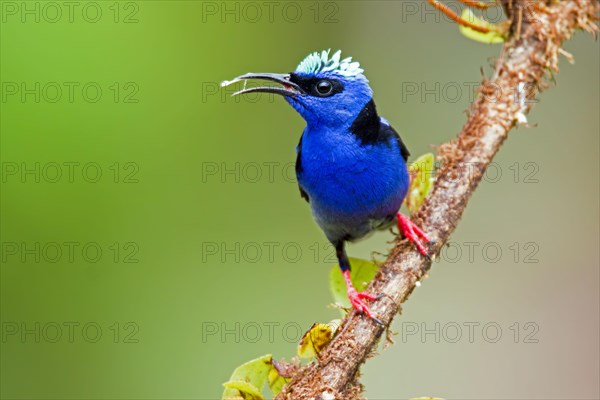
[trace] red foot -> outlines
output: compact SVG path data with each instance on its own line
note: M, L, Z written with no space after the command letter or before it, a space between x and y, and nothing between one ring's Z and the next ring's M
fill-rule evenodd
M372 301L377 299L379 297L374 295L363 292L358 292L352 284L350 276L350 270L342 272L346 282L348 297L354 309L355 309L359 312L364 312L368 317L372 319L379 324L383 325L382 321L374 316L370 310L368 306L364 300L368 300Z
M424 246L421 242L421 238L425 243L430 243L430 240L421 229L408 218L400 213L398 213L397 216L398 226L403 235L416 245L421 254L428 256L428 253Z

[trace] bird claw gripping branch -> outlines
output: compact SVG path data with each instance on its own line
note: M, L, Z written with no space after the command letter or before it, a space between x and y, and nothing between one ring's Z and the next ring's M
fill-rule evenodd
M421 229L408 218L400 213L398 213L397 216L398 226L404 237L405 237L415 244L415 245L421 254L429 258L428 252L425 247L421 241L422 240L426 243L430 243L430 240Z
M364 300L368 300L371 301L376 300L382 296L380 295L378 296L371 294L363 292L358 292L354 287L351 280L350 275L350 270L343 271L343 274L347 288L348 297L354 309L359 312L363 312L370 318L378 324L383 325L382 321L373 315L368 306Z

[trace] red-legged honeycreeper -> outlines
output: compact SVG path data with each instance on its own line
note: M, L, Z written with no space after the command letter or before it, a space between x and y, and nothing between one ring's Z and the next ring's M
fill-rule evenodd
M371 312L364 300L374 300L378 296L358 291L353 287L350 277L350 264L345 249L345 242L363 238L374 230L388 228L396 221L402 233L415 244L422 254L427 255L427 251L421 241L430 242L424 232L399 211L409 186L409 175L406 163L409 153L397 132L390 126L389 122L377 114L372 90L358 62L353 62L351 58L340 59L341 52L337 51L329 58L329 50L308 55L291 74L247 73L232 80L223 82L222 86L249 80L265 80L275 82L282 86L265 86L245 88L233 94L238 95L255 92L264 92L282 95L305 120L307 124L297 147L296 172L301 196L310 204L314 218L336 250L338 261L347 285L348 298L355 309L380 322Z

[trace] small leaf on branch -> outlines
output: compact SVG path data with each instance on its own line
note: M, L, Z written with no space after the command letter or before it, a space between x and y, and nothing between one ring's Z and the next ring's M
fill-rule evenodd
M502 28L498 25L493 24L478 17L468 8L462 12L461 18L471 23L480 27L489 29L488 33L479 32L467 26L459 25L459 29L462 35L470 39L487 44L503 43L505 39L502 33Z
M303 336L299 343L297 351L298 356L305 358L311 358L317 356L322 350L326 348L329 343L332 339L339 324L339 320L332 320L329 324L317 323L313 324L309 330Z
M407 195L405 199L405 203L411 214L416 213L419 209L432 188L434 177L434 162L435 158L432 153L426 153L413 162L409 167L409 171L411 179Z
M229 381L223 384L225 388L222 396L222 400L265 400L261 392L264 385L268 382L269 386L275 395L279 393L287 380L281 377L273 364L272 355L269 354L250 361L242 365L235 369Z
M229 381L223 384L225 390L223 396L223 400L265 400L261 393L260 390L250 383L245 381Z
M269 372L268 377L268 381L269 387L273 395L273 396L277 396L281 391L284 385L289 382L289 380L280 375L277 369L274 366Z

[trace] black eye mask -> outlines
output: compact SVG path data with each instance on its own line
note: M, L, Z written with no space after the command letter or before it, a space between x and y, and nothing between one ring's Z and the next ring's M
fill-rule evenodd
M308 77L304 77L294 73L290 73L290 81L296 84L305 91L307 95L318 97L328 97L340 93L344 90L344 86L339 80L327 78ZM321 93L317 90L317 86L321 81L326 81L330 83L332 87L330 92L326 94Z

